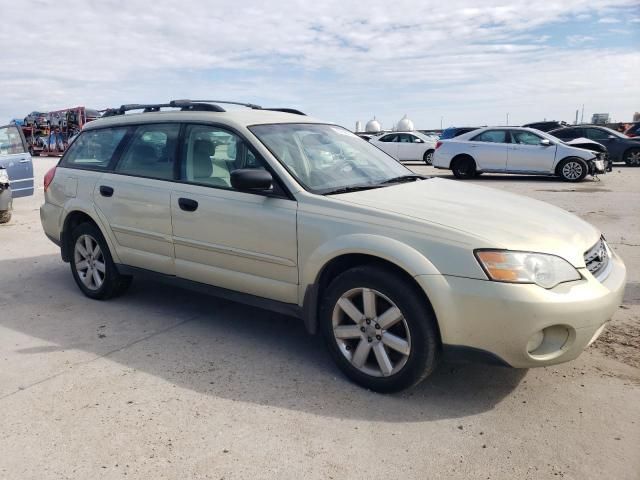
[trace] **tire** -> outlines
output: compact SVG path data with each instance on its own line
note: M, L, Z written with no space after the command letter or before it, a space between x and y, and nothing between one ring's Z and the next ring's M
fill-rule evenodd
M82 223L71 232L71 253L70 266L73 277L81 291L89 298L100 300L105 300L125 292L131 283L132 277L119 274L112 259L108 246L102 234L94 223Z
M9 222L12 216L12 211L10 210L3 210L5 211L0 211L0 224L4 224Z
M429 150L425 152L423 156L423 160L425 163L425 164L430 166L433 164L433 160L434 150Z
M343 373L360 386L378 392L395 392L414 386L431 374L437 365L440 355L440 342L435 319L431 310L421 297L421 293L403 277L390 270L369 266L351 268L333 280L322 299L320 314L320 327L332 358ZM365 295L373 300L374 307L366 313L369 318L365 319ZM349 301L344 308L345 299Z
M557 173L563 181L572 182L578 182L583 180L586 176L588 172L588 166L582 159L575 157L571 157L561 161L557 168Z
M633 167L640 167L640 148L632 148L625 152L623 159L626 165Z
M474 177L476 173L476 165L474 160L471 157L465 156L463 157L459 157L453 160L451 168L452 172L456 178L461 179L468 179Z

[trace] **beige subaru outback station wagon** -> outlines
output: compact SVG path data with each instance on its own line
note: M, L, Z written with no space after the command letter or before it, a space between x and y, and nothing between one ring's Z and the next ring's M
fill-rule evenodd
M231 102L183 101L157 105L126 105L87 125L59 162L45 177L45 202L40 209L44 233L61 248L62 259L70 264L73 278L84 295L101 300L123 293L135 276L152 277L301 318L309 332L321 331L333 360L350 379L369 389L388 392L408 388L428 376L442 358L491 362L525 369L573 360L600 335L622 299L626 273L623 263L607 244L601 232L570 213L538 201L492 189L449 180L416 175L382 151L339 126L315 120L293 109L267 109L251 104L227 106Z

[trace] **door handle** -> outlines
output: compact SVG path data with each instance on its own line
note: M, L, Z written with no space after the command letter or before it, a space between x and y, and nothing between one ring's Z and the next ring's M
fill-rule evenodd
M22 159L18 162L21 163L27 163L31 160L26 158L25 158L23 159Z
M178 203L180 208L184 211L192 212L198 209L198 202L194 200L186 198L179 198Z
M110 197L113 195L114 191L115 190L111 187L107 186L102 185L104 186L100 186L99 190L101 195L105 197Z

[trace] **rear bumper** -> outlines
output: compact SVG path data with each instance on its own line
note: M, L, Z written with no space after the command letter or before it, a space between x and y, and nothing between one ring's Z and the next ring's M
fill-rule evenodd
M626 269L619 257L613 254L611 272L602 283L594 278L588 271L582 270L583 280L562 284L549 290L533 285L510 284L456 277L432 275L415 277L431 300L438 321L445 350L468 348L487 354L513 367L526 368L550 365L564 362L574 359L601 334L606 323L617 309L622 301L626 279ZM537 338L543 338L540 348L531 348Z
M60 245L60 235L61 231L60 224L60 220L63 208L46 202L40 206L40 219L45 235L53 242L57 245Z

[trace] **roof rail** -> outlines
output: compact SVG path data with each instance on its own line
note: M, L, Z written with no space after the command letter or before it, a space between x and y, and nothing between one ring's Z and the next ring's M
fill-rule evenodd
M231 101L209 100L197 100L181 99L179 100L172 100L168 103L156 104L124 104L116 108L108 108L104 110L103 117L107 117L119 115L124 115L126 112L134 110L143 110L143 113L158 112L163 108L178 108L182 111L202 111L223 112L227 111L219 106L218 103L243 106L256 110L263 110L276 111L300 115L306 115L297 109L287 108L264 108L255 104Z

